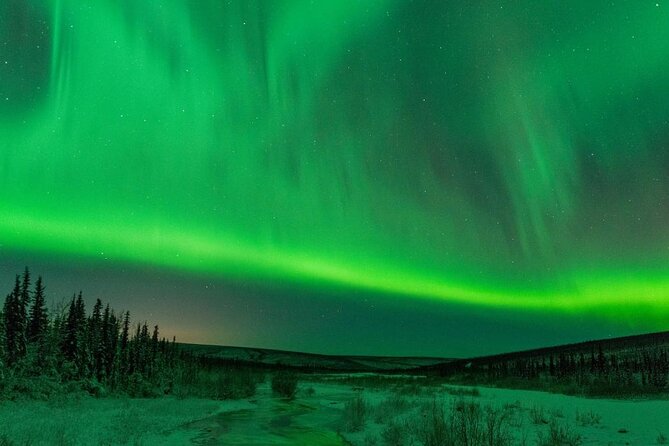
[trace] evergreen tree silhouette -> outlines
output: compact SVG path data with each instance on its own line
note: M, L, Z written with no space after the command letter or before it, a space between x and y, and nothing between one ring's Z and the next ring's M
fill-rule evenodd
M77 296L72 298L64 327L64 332L62 336L61 350L66 360L74 364L78 376L82 377L86 375L88 367L88 352L86 340L86 321L85 306L81 291Z
M129 337L130 314L127 310L124 315L123 326L120 341L120 348L121 352L126 352L128 347Z
M66 359L70 361L74 361L77 355L79 323L77 316L77 309L76 296L73 296L70 304L65 323L63 326L63 330L61 348L63 354Z
M4 379L4 371L7 364L6 349L6 332L5 321L4 308L6 308L6 303L1 312L0 310L0 380Z
M46 333L48 325L48 321L47 312L45 306L45 297L44 293L45 289L42 280L41 276L36 280L35 288L28 327L28 342L38 342Z
M31 279L31 275L28 267L26 266L23 273L21 282L20 297L20 302L19 306L20 312L20 317L23 322L24 335L27 341L29 319L28 316L28 311L31 301L30 291Z
M17 275L15 279L15 283L13 291L7 296L3 310L5 330L5 345L7 361L8 366L12 366L26 355L26 342L25 331L26 325L25 308L22 303L22 298L20 277Z
M103 350L101 341L102 327L102 302L98 297L95 304L91 315L88 321L87 332L87 343L88 363L89 370L99 379L101 374Z
M158 325L155 325L153 331L151 341L151 355L153 361L154 359L155 361L159 346L159 329Z
M25 273L16 276L12 292L8 295L0 312L0 380L8 370L16 377L28 380L41 376L52 380L56 383L81 380L91 387L86 389L97 394L101 386L114 390L120 387L129 394L135 396L154 395L158 392L171 392L174 384L173 375L164 373L169 369L176 373L187 368L193 377L198 365L184 366L183 358L176 358L176 349L165 340L159 341L159 330L157 324L150 335L148 323L138 324L136 332L130 339L130 312L118 316L108 304L104 308L101 300L97 298L89 317L86 312L82 293L75 294L63 310L56 309L50 317L45 305L45 288L42 278L38 277L31 291L31 272L26 268ZM92 383L89 379L97 379L98 384Z
M157 364L159 344L159 330L158 325L155 325L153 331L151 338L150 345L150 357L148 358L149 362L149 372L150 376L155 376L158 366Z
M138 363L140 372L144 375L148 374L149 359L150 355L149 336L149 332L146 320L142 326L139 343L140 349L139 359Z
M110 334L111 336L110 323L111 311L108 303L103 313L100 337L100 353L98 369L98 380L101 381L109 376L108 369L108 363L110 360L111 343Z
M123 379L127 376L130 366L129 336L130 322L130 315L128 311L124 312L123 323L119 343L119 370L120 378Z
M103 374L107 381L114 387L115 383L114 366L116 362L118 351L119 328L118 321L113 310L107 305L103 319L104 331L104 367Z

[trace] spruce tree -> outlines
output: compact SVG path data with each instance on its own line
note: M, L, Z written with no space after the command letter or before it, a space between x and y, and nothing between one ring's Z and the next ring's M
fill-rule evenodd
M0 380L4 379L4 370L7 363L6 352L6 335L5 322L4 311L0 311Z
M155 325L153 331L150 343L150 356L149 360L150 364L149 366L150 374L153 378L157 371L157 365L159 342L159 330L158 325Z
M105 330L104 374L107 381L114 385L114 366L117 357L118 337L119 328L117 319L113 310L110 309L109 312L105 311L105 316L103 319L103 325L105 319L107 320Z
M81 291L77 297L73 296L64 326L63 341L61 345L62 352L65 358L76 365L79 377L85 375L87 364L87 352L85 339L86 325L85 307Z
M129 360L128 375L131 375L136 372L140 371L141 359L141 324L137 323L136 329L135 333L129 343Z
M8 366L12 366L26 355L26 340L25 336L26 330L26 324L25 309L22 304L22 298L20 277L17 275L12 293L6 298L4 309L5 341L7 361Z
M151 351L152 359L155 360L155 357L158 351L159 343L159 329L158 325L155 325L153 331L151 341Z
M124 375L129 371L131 366L130 361L131 363L129 348L129 339L130 319L130 315L128 311L126 311L123 318L123 323L119 343L120 356L119 361L119 369L121 374Z
M61 349L64 356L67 360L74 361L77 355L78 325L76 300L76 296L73 296L70 304L65 323L63 325L63 329Z
M81 290L77 297L75 309L75 314L77 327L76 334L76 356L75 361L78 369L79 377L84 377L88 375L90 360L89 358L90 354L86 340L87 328L85 305Z
M126 352L128 347L129 337L130 313L126 311L124 316L123 325L120 342L120 346L121 352Z
M150 360L149 359L150 357L149 332L146 320L142 326L139 345L140 345L139 363L139 367L141 371L145 376L147 372Z
M109 305L107 304L103 313L100 329L100 344L98 362L98 378L101 382L111 377L112 367L116 352L116 340L118 337L118 331L114 314Z
M30 293L31 275L28 267L26 266L22 277L21 290L21 303L26 310L29 306L30 302Z
M45 306L45 298L44 293L45 289L41 277L38 277L35 287L28 328L28 342L38 342L46 334L48 323L47 312Z
M22 277L19 303L20 317L23 322L23 333L27 343L27 341L29 318L28 312L31 301L30 291L31 279L31 275L28 267L26 266Z
M97 299L90 318L89 319L87 330L87 350L89 354L89 368L96 377L99 377L101 371L102 359L102 347L101 343L102 325L102 303L100 299Z
M117 317L109 305L103 309L102 302L97 299L90 316L86 314L82 293L73 296L65 311L55 310L50 321L45 304L45 289L42 278L38 277L32 290L30 273L27 267L23 275L17 275L12 292L7 297L0 315L0 380L4 377L5 366L14 367L13 373L28 378L34 375L49 376L63 381L94 377L114 390L118 386L136 386L135 391L143 389L151 380L155 384L158 376L163 376L163 368L174 368L176 359L174 341L171 345L163 338L159 342L159 330L157 324L150 333L147 323L138 324L135 335L130 339L130 315L128 311ZM32 359L26 361L28 350Z
M13 293L11 293L6 296L2 311L2 337L3 343L2 350L3 356L6 362L9 363L12 349L13 341L12 342L13 334L9 324L12 318L11 314L13 303L12 301L13 297Z

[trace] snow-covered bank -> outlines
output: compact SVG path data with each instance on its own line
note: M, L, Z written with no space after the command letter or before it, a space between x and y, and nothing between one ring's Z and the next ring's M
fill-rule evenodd
M406 394L400 387L394 390L380 389L367 389L356 392L366 405L365 423L360 431L343 433L346 439L355 445L383 444L424 444L420 440L420 424L427 417L433 416L432 404L440 405L445 415L445 426L450 426L448 417L463 409L457 405L462 403L479 406L480 424L485 425L488 410L496 411L506 427L508 435L506 444L517 445L553 444L548 441L551 425L561 430L574 442L562 444L605 445L652 445L669 443L669 400L622 400L592 399L533 391L490 388L475 388L453 386L425 387L417 395ZM404 431L402 435L398 434L393 435L392 429ZM448 411L455 406L455 412ZM392 443L394 437L398 443Z

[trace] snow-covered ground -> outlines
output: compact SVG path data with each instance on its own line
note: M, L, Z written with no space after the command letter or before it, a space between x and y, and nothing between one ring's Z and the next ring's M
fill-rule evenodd
M482 408L489 407L508 412L508 428L511 438L511 444L537 445L540 436L547 438L551 423L567 430L582 445L646 445L669 444L669 400L626 400L592 399L533 391L490 388L477 388L476 396L471 395L472 388L451 386L426 389L417 395L403 395L387 390L365 390L359 393L367 405L367 417L363 431L344 433L344 437L353 445L384 444L383 433L394 420L399 420L399 424L410 430L412 424L420 420L419 407L427 407L435 401L443 406L448 417L448 408L458 401L477 404ZM387 409L391 406L405 407L400 410ZM398 404L397 399L407 401L409 404ZM465 395L457 395L459 388Z
M111 398L97 399L86 396L73 396L68 398L45 402L37 401L8 401L0 403L0 445L30 446L45 445L69 446L80 445L108 445L125 444L138 445L161 444L166 433L196 419L214 415L220 408L220 402L194 399L180 400L172 398L148 399L129 399ZM189 444L186 439L180 444Z
M480 388L481 400L499 404L518 402L529 412L535 407L543 408L547 418L554 418L572 427L582 436L583 444L614 445L646 445L657 444L662 435L669 441L669 400L626 400L592 399L533 391ZM531 432L533 426L527 426Z
M232 401L163 398L152 400L104 399L83 398L56 402L6 402L0 404L0 444L97 445L127 444L140 445L182 445L186 444L229 445L272 444L295 445L387 445L387 430L390 425L399 423L403 429L410 430L420 421L421 411L435 404L452 407L454 401L463 400L484 407L489 406L508 413L507 423L514 444L535 445L540 434L546 436L550 425L557 424L567 429L585 445L661 445L664 437L669 437L669 400L627 401L583 398L532 391L480 388L474 393L472 389L449 386L397 386L393 388L361 388L332 381L302 381L296 400L288 401L273 397L267 383L261 385L256 396L248 400ZM364 401L365 415L359 430L351 432L344 416L344 407L359 396ZM405 444L422 444L409 435Z

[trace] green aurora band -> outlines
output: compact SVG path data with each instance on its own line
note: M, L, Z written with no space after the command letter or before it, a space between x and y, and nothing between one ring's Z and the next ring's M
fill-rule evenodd
M669 4L642 1L490 2L307 0L275 1L147 1L11 0L0 6L0 208L0 246L9 249L153 265L241 280L284 281L302 287L349 287L398 296L496 308L599 315L639 327L661 328L669 310Z

